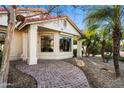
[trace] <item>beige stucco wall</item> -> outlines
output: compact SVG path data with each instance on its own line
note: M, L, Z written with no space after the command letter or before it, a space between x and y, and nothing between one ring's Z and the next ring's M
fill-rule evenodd
M10 54L10 60L16 60L21 58L22 50L22 32L20 31L15 31L14 34L11 45Z
M28 56L28 50L27 52L28 48L28 33L23 31L22 34L22 53L21 58L22 56L23 60L26 60Z
M36 44L37 48L36 57L38 59L64 59L73 57L73 42L72 43L71 48L72 46L72 50L69 52L60 52L59 47L59 39L61 35L62 35L73 38L74 35L79 35L79 33L75 30L71 24L66 21L67 22L66 27L61 26L63 25L63 20L61 20L59 24L57 23L58 21L51 22L38 24L34 24L30 27L32 27L32 31L36 31L37 33L37 46ZM28 48L33 44L30 44L30 46L29 45L29 41L30 39L28 35L29 30L28 32L22 31L15 31L12 43L11 45L10 60L15 60L23 58L25 60L29 59L29 53L32 51L28 50L30 49ZM54 52L41 52L41 40L40 42L41 35L46 35L49 34L54 36ZM51 28L47 30L48 31L42 30L38 30L39 25L42 29L42 27ZM34 38L33 33L31 36ZM33 38L30 43L34 40ZM36 26L36 30L35 28L34 26ZM32 54L34 54L33 51Z
M3 13L5 14L0 14L0 25L8 26L6 25L8 24L7 21L8 19L7 14Z
M64 19L57 19L53 20L55 19L47 21L46 21L39 23L39 26L48 28L53 29L57 31L66 33L75 35L80 36L79 32L66 20ZM64 25L66 21L66 26L64 26Z
M38 35L37 48L37 58L40 59L62 59L69 58L73 57L73 51L69 52L60 52L59 49L59 41L60 35L65 35L64 33L62 34L58 33L60 32L50 31L38 31ZM11 46L10 59L11 60L17 60L22 58L23 56L25 60L28 56L26 55L28 52L29 45L28 47L27 44L28 43L26 39L29 39L26 37L25 36L26 36L27 33L23 32L19 31L21 32L15 32L14 35ZM49 35L47 34L54 35L54 52L41 52L41 40L40 42L41 38L40 40L41 37L39 36L44 35ZM68 35L72 37L74 36L70 35ZM24 36L26 38L24 40Z
M72 48L71 52L60 52L59 49L59 39L61 35L65 35L67 36L67 34L61 33L61 34L59 32L53 31L38 31L38 35L37 39L38 37L37 46L37 58L40 59L62 59L69 58L73 57L73 50L72 52L73 48L73 41L72 44ZM15 32L14 35L11 46L10 59L11 60L17 60L22 58L27 59L29 50L28 51L29 46L26 44L28 44L27 39L28 41L27 33L23 31L18 31L20 32ZM49 35L49 34L54 36L54 52L41 52L41 40L40 42L41 38L41 35ZM68 34L69 35L68 36L73 37L73 36Z
M45 24L49 28L50 25L52 29L56 29L54 30L47 29L49 30L45 31L47 30L38 30L38 26L42 25L40 24L41 25L37 24L33 24L32 27L31 25L33 33L35 31L37 32L37 48L36 52L37 50L36 57L38 59L64 59L73 57L73 41L71 47L72 50L69 52L60 52L59 47L59 39L61 35L73 38L74 35L72 34L79 35L79 34L67 21L67 25L66 28L63 29L63 31L56 31L57 25L58 25L57 23L55 27L54 24L55 26L54 21L51 25L51 23ZM28 32L23 31L19 31L14 33L14 35L11 47L10 59L12 60L16 60L22 58L25 60L29 59L29 55L31 51L30 51L29 47L32 46L35 44L30 44L30 46L29 46L30 36L29 38L28 33L29 31L30 33L30 28ZM41 52L41 35L48 35L46 34L51 35L55 36L54 37L54 51L52 52ZM32 34L31 36L34 38L34 35ZM30 43L32 43L32 41L35 39L32 39ZM34 54L34 52L31 53ZM36 30L35 28L36 26Z

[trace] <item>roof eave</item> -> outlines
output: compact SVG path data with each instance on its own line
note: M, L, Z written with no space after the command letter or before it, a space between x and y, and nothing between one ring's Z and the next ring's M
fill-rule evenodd
M77 31L80 35L82 34L79 28L75 25L71 19L66 16L65 16L61 18L58 18L59 19L66 19ZM56 19L52 19L44 20L40 21L42 20L39 21L29 22L23 24L20 28L20 30L27 25L32 24L43 22L52 21L53 20L57 20L57 18Z

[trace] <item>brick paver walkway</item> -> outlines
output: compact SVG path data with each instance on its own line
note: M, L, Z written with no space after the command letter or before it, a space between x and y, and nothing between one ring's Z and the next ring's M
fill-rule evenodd
M65 61L51 60L40 60L37 65L30 65L30 66L24 63L22 63L15 66L19 69L19 70L32 76L37 80L38 86L40 88L51 88L55 87L60 88L80 88L89 87L88 81L87 80L84 74L80 69L75 66L72 65L72 64L64 62Z

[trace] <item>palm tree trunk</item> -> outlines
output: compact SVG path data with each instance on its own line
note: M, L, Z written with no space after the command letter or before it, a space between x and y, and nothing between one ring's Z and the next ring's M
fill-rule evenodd
M119 57L120 43L120 29L117 28L119 27L115 27L114 31L113 32L113 59L115 70L116 76L117 78L120 77L120 73L119 64Z

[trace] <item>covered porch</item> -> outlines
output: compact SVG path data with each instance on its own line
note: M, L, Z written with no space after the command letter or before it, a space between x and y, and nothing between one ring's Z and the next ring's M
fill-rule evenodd
M31 26L30 24L28 31L23 32L22 35L23 40L22 41L23 45L22 43L23 48L22 50L22 54L21 56L23 60L28 62L29 65L37 64L37 60L40 59L61 59L72 58L73 56L73 37L76 35L62 31L48 27L46 27L36 24L32 24ZM76 41L78 42L77 45L77 57L82 57L81 47L82 49L81 41Z

